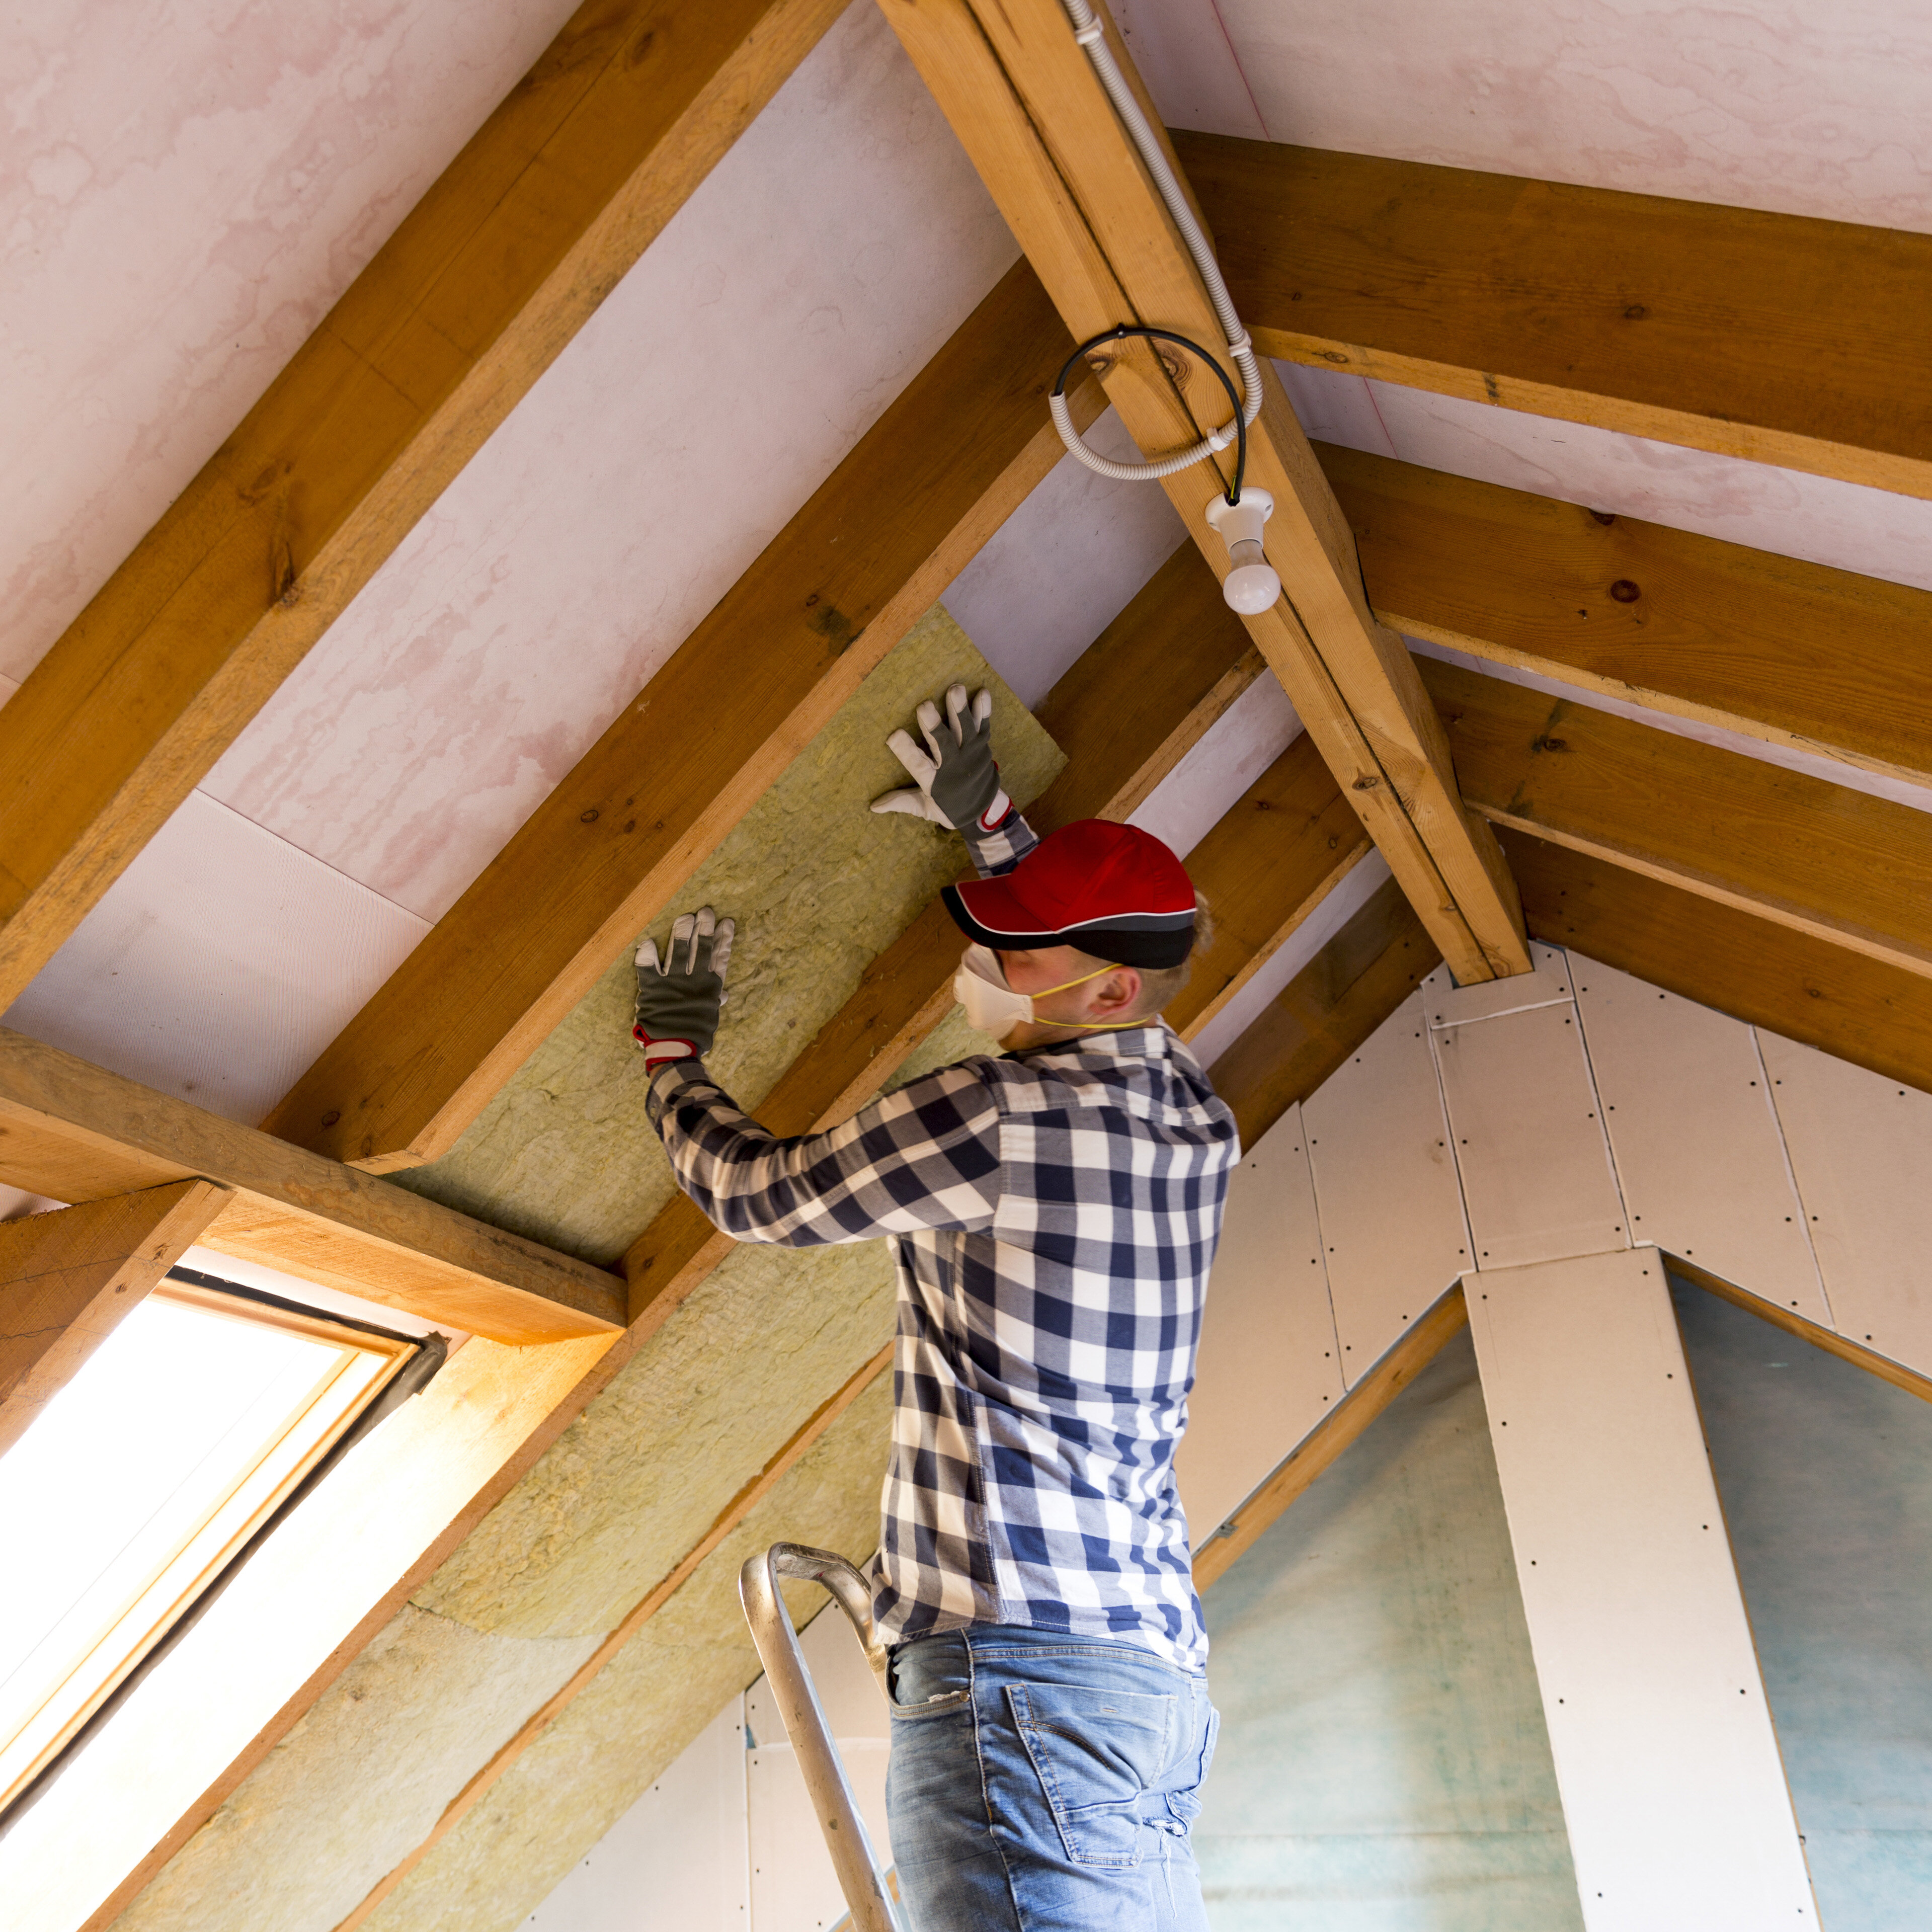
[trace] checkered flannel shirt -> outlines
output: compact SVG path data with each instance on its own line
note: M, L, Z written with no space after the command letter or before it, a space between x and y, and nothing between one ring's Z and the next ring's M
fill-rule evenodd
M899 1279L894 1426L875 1574L875 1616L887 1641L986 1623L1016 1624L1137 1642L1185 1669L1199 1670L1208 1649L1172 1464L1186 1420L1205 1288L1238 1141L1232 1116L1177 1036L1158 1022L998 1057L976 1056L908 1084L827 1132L788 1139L772 1136L742 1112L694 1061L674 1063L654 1075L650 1107L681 1186L719 1228L742 1240L802 1247L891 1238ZM1006 869L1035 842L1017 814L973 853L982 872Z

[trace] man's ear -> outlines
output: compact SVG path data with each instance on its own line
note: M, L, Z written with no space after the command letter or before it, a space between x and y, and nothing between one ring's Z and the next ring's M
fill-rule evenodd
M1141 974L1136 968L1120 966L1100 988L1100 1004L1108 1008L1123 1012L1131 1010L1141 998L1143 984Z

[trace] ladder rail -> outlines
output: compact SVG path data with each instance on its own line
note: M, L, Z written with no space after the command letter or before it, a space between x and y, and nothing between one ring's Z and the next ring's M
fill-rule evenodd
M746 1560L740 1574L740 1597L756 1649L779 1708L850 1914L854 1932L902 1932L884 1878L779 1588L781 1579L815 1582L828 1591L850 1623L884 1693L887 1694L885 1653L872 1622L870 1590L856 1568L833 1552L782 1541Z

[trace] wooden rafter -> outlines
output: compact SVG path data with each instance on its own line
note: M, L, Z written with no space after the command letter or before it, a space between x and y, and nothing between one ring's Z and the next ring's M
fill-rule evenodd
M844 0L589 0L411 212L206 466L38 665L0 715L0 1010L17 996L562 348L842 10Z
M277 1135L377 1172L420 1163L445 1153L496 1091L854 692L1062 454L1044 419L1043 394L1070 344L1032 276L1022 267L1004 278L324 1053L263 1124ZM1090 392L1082 404L1089 419L1102 403Z
M1371 601L1380 616L1399 630L1675 715L1922 782L1932 775L1932 592L1352 451L1317 445L1317 453L1355 532Z
M203 1245L498 1341L520 1345L611 1334L623 1324L622 1286L607 1271L474 1220L388 1183L277 1140L13 1032L0 1030L0 1181L57 1200L81 1204L202 1178L227 1189L218 1215L195 1237Z
M1932 236L1202 134L1172 137L1219 237L1225 274L1256 341L1271 356L1922 496L1932 496L1932 401L1920 320L1932 301Z
M1603 860L1506 827L1499 836L1521 884L1531 933L1700 1003L1926 1091L1932 1093L1932 983L1924 977Z
M1448 664L1422 659L1424 679L1448 724L1466 799L1492 820L1629 868L1920 976L1932 977L1932 814Z
M142 1300L221 1210L226 1191L203 1180L186 1180L0 1223L0 1453L4 1453L125 1316Z
M1514 891L1488 833L1463 810L1439 728L1399 640L1368 611L1347 526L1284 398L1264 364L1264 407L1249 436L1246 480L1274 494L1268 547L1286 592L1268 611L1247 620L1252 635L1461 981L1482 980L1528 969ZM1059 0L881 0L884 12L960 138L1074 336L1084 340L1124 322L1153 322L1215 350L1222 340L1210 302L1183 242L1078 44ZM1172 367L1141 346L1107 355L1101 380L1142 449L1161 452L1191 443L1228 413L1219 386L1184 355ZM1204 517L1232 459L1228 454L1168 481L1168 495L1218 575L1229 568L1226 548ZM1132 67L1116 34L1110 43L1124 72Z

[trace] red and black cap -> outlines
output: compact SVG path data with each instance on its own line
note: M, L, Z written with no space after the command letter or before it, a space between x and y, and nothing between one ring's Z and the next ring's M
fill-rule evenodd
M1164 843L1136 828L1103 820L1076 821L1046 836L1010 873L944 887L941 896L953 920L972 940L995 950L1020 951L1068 944L1096 958L1150 970L1178 966L1188 958L1194 939L1196 893L1181 862Z

